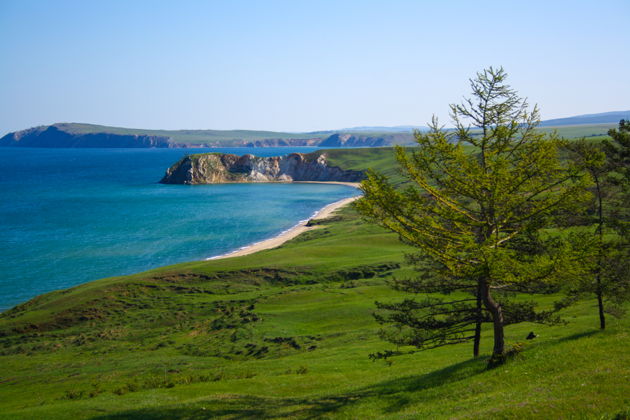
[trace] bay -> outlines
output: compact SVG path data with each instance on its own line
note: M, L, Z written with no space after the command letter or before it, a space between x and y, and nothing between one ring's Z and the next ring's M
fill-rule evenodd
M0 289L0 311L43 293L76 285L99 278L133 273L165 265L209 258L276 235L308 217L327 204L356 194L356 190L347 186L318 184L236 184L191 186L181 185L164 185L157 183L170 165L186 154L209 151L240 154L251 153L260 156L276 156L294 152L310 152L317 148L294 148L168 149L40 149L0 148Z

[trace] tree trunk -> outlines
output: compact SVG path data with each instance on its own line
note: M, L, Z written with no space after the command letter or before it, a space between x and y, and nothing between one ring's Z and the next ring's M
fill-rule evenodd
M603 266L603 226L604 224L603 213L602 190L601 192L599 177L594 174L594 178L596 185L596 190L598 202L598 225L597 229L598 235L598 258L596 270L596 293L598 304L598 308L600 323L600 329L605 329L606 322L605 317L603 299L603 291L601 281L601 274Z
M604 330L606 326L605 314L604 313L603 299L602 295L601 290L598 290L597 293L597 297L599 310L600 328L600 329ZM598 278L598 283L599 283L599 279ZM598 285L598 289L599 289L599 284Z
M480 347L482 318L482 307L481 286L480 282L477 289L476 302L477 306L476 307L476 321L474 341L473 356L476 359L479 355Z
M490 293L489 285L484 281L482 284L482 296L483 302L486 308L490 313L493 321L494 337L493 358L503 356L505 352L504 335L504 321L501 305L493 299Z

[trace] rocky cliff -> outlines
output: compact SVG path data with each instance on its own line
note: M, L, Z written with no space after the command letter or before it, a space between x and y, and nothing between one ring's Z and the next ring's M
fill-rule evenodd
M396 144L409 144L413 143L413 135L410 133L399 133L376 135L370 135L343 133L335 133L326 138L317 146L322 147L371 147L390 146Z
M303 139L294 139L290 138L286 139L265 139L248 142L243 145L246 147L284 147L307 146L318 146L322 142L322 138L314 137L315 138Z
M149 148L153 147L160 148L166 148L171 146L168 137L145 135L131 135L107 133L72 133L61 129L56 125L52 125L33 128L8 134L0 139L0 147L31 147L54 148Z
M326 154L308 154L294 153L279 157L257 157L250 154L240 156L229 154L210 153L186 156L169 168L160 182L166 184L204 184L242 182L280 182L303 181L321 181L360 182L364 177L364 173L360 171L344 170L340 168L327 165Z

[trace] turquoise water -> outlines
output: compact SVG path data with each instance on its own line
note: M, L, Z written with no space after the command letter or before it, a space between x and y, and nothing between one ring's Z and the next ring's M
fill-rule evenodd
M133 273L169 264L209 258L273 236L293 226L327 204L356 194L356 190L345 186L314 184L237 184L190 186L157 184L166 169L183 155L201 150L169 149L28 149L6 148L0 150L0 278L0 311L48 291L69 287L99 278ZM211 149L237 154L252 153L262 156L280 155L295 151L309 152L315 148L266 148L254 149Z

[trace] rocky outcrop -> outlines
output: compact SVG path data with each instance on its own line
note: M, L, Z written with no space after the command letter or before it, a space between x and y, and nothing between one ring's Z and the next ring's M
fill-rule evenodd
M311 181L360 182L364 177L364 173L360 171L344 170L340 168L327 165L326 154L309 154L293 153L285 156L275 157L257 157L250 154L240 156L229 154L210 153L186 156L169 168L160 182L166 184L203 184L249 182L276 182Z
M62 130L57 125L52 125L33 128L8 134L0 139L0 147L31 147L54 148L167 148L171 146L169 137L146 135L129 135L106 133L74 133Z
M291 138L285 139L265 139L248 142L244 145L247 147L285 147L308 146L318 146L322 142L322 138L315 137L310 139L295 139Z

